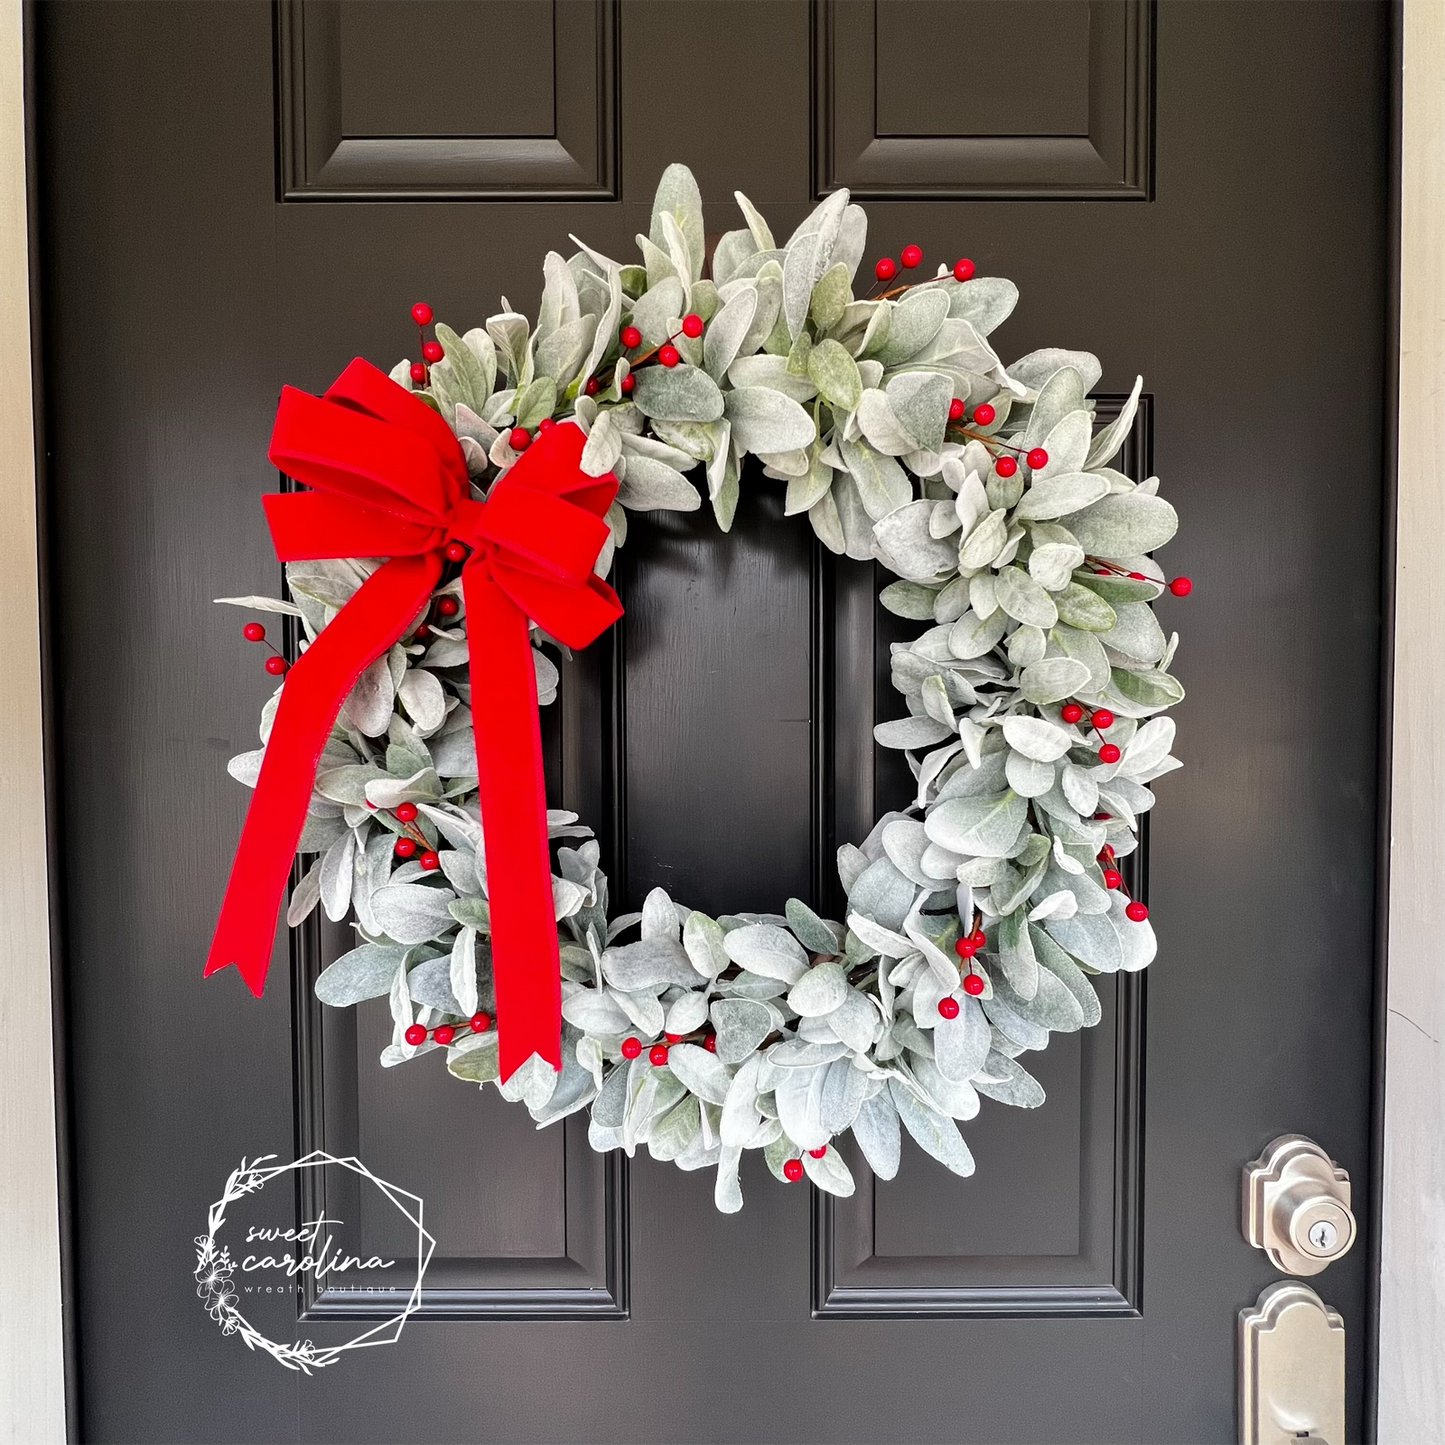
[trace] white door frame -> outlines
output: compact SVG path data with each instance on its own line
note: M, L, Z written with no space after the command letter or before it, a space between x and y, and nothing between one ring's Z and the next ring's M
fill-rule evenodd
M1438 0L1405 0L1402 18L1399 377L1394 595L1394 647L1387 973L1385 988L1383 1136L1379 1231L1380 1257L1376 1433L1383 1445L1445 1439L1445 928L1441 924L1445 899L1445 4Z
M41 585L37 507L35 417L32 395L29 248L26 194L25 56L21 0L0 2L0 678L0 796L12 814L14 835L28 844L13 850L0 879L0 1283L0 1440L15 1445L65 1440L65 1387L54 1055L52 1033L49 895L42 708Z
M1403 0L1402 35L1398 484L1394 576L1394 667L1381 1209L1376 1439L1388 1445L1445 1439L1445 891L1445 0ZM59 1445L67 1436L48 874L44 848L17 849L0 878L0 1335L0 1445ZM47 837L42 700L41 588L32 389L29 248L26 197L25 51L21 0L0 0L0 620L0 674L8 683L0 703L0 785L19 837L36 840Z

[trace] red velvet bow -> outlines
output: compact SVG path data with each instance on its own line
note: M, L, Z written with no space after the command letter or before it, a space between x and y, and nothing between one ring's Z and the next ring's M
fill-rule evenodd
M472 549L462 571L469 637L471 701L489 894L501 1072L504 1081L534 1052L560 1068L560 980L534 670L527 619L570 647L585 647L622 614L621 602L592 569L609 532L602 516L616 493L615 477L590 477L579 469L585 436L574 423L548 428L494 485L484 503L471 499L465 460L456 438L435 411L358 357L320 398L284 387L268 453L276 467L315 490L263 497L275 549L282 561L342 557L387 557L288 671L204 971L207 975L234 962L254 994L263 991L280 903L303 825L318 762L340 707L361 672L412 628L443 572L445 546L457 540Z

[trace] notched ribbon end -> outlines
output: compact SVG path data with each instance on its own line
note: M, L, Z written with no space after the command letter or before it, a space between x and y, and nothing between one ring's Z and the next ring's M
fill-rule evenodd
M221 957L214 954L207 959L203 969L203 978L207 978L214 974L234 965L242 979L255 997L260 998L263 993L266 968L247 964L236 958Z

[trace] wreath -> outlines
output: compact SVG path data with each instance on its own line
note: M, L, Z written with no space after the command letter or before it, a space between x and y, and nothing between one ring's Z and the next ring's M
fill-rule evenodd
M740 1153L760 1148L772 1173L846 1197L855 1183L833 1142L850 1129L871 1170L885 1180L899 1169L901 1131L957 1175L975 1167L956 1123L976 1116L982 1097L1025 1108L1045 1099L1020 1057L1102 1016L1091 976L1147 966L1157 947L1144 902L1129 897L1121 872L1157 777L1177 767L1167 709L1184 697L1152 601L1191 590L1151 559L1178 524L1154 477L1137 483L1112 467L1136 418L1140 382L1113 420L1096 431L1097 358L1082 351L1040 349L1005 367L988 339L1015 307L1018 288L963 261L923 278L919 246L879 260L856 296L867 218L842 189L829 194L783 245L741 192L744 225L719 239L706 277L702 198L687 167L663 174L639 264L621 264L581 243L570 259L551 252L536 324L509 308L460 336L416 304L422 356L383 375L358 360L323 398L284 393L270 456L308 489L265 499L291 599L220 599L297 619L302 652L293 666L274 648L265 666L283 681L262 712L260 749L232 759L230 773L256 789L207 972L235 961L258 992L292 852L303 856L286 919L352 917L359 944L319 974L317 997L338 1008L386 996L395 1024L384 1067L443 1052L450 1073L524 1103L540 1127L590 1107L590 1145L716 1171L716 1207L741 1208ZM829 920L795 898L778 914L705 915L655 888L637 913L614 913L596 839L577 817L542 802L535 708L555 700L563 660L621 612L604 579L634 511L711 509L727 531L751 454L833 553L884 565L883 606L924 626L890 660L906 714L874 728L878 744L905 752L915 796L836 857L847 917ZM528 897L543 910L544 946L518 923Z

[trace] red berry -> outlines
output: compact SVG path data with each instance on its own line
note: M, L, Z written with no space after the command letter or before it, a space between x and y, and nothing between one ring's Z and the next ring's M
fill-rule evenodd
M970 937L962 937L954 943L955 952L962 958L972 958L977 951L977 946Z
M968 995L976 997L982 994L985 988L985 983L981 974L971 973L964 978L962 985L964 990Z
M540 434L549 431L555 427L556 423L554 419L550 417L546 417L539 421L537 429Z
M411 822L418 816L418 810L415 802L405 801L395 806L394 815L400 822Z
M1111 819L1112 815L1106 811L1100 810L1093 815L1094 820L1099 821L1107 821Z
M1148 918L1148 909L1142 902L1135 900L1127 905L1125 912L1127 917L1133 922L1141 922Z
M809 1149L808 1152L809 1156L816 1159L824 1157L827 1152L827 1145L821 1147Z
M1111 868L1103 870L1103 878L1106 888L1111 889L1116 889L1120 887L1122 883L1122 875L1118 870Z
M974 263L969 258L960 258L953 267L953 277L960 282L970 279L974 273Z
M1097 861L1104 862L1114 859L1115 851L1112 846L1106 843L1097 856Z
M1031 469L1039 469L1048 464L1048 452L1040 446L1029 450L1026 455L1026 461Z
M433 311L429 304L422 302L417 302L411 308L411 315L416 324L423 326L430 324L433 318Z
M440 343L430 340L422 344L422 356L426 362L434 364L441 361L444 356L444 350Z
M782 1167L782 1171L786 1179L790 1182L795 1182L802 1178L804 1169L800 1159L793 1158L785 1161Z
M412 1024L404 1031L404 1038L407 1044L414 1046L424 1043L427 1036L427 1030L421 1024Z
M1101 708L1094 711L1091 716L1091 722L1093 727L1100 730L1108 729L1115 721L1114 714L1109 709Z
M921 262L923 255L922 248L915 244L910 244L903 247L900 256L902 264L905 268L914 268Z
M1079 722L1084 717L1084 708L1076 702L1071 702L1064 705L1061 711L1061 717L1064 722L1072 725Z
M953 1019L957 1017L960 1011L960 1006L957 1000L950 996L946 996L940 1000L937 1007L940 1015L946 1019Z
M703 1041L703 1047L709 1052L715 1053L717 1047L716 1034L708 1034Z
M629 394L633 391L635 384L635 379L631 373L624 376L620 384L620 389L623 394Z
M1012 456L1005 455L997 458L995 462L995 470L999 476L1006 478L1012 477L1018 469L1018 464Z
M950 421L956 421L961 420L964 416L966 410L965 405L961 399L955 398L950 402L948 414Z
M246 640L253 642L259 642L265 639L265 628L261 623L253 621L246 623L243 627L243 635Z
M405 859L412 857L416 853L417 845L413 839L405 837L399 837L394 844L394 856Z
M286 672L288 664L284 658L276 655L267 658L263 664L266 672L273 676L280 676Z
M883 257L875 263L875 276L882 281L886 281L894 277L897 271L897 265L891 257Z
M973 419L979 426L989 426L996 418L996 409L990 403L982 403L974 409Z
M427 850L420 855L419 862L422 868L427 871L436 871L440 866L439 855L433 850Z
M468 547L459 541L452 541L445 546L444 554L448 561L461 562L469 555Z
M692 312L682 318L681 324L683 333L690 338L699 338L703 334L704 323L700 315Z
M1130 579L1135 580L1147 580L1145 575L1141 572L1133 571L1128 574Z
M1122 754L1118 746L1112 743L1105 743L1098 749L1098 756L1103 763L1108 764L1116 763Z
M632 325L623 326L620 332L620 340L623 347L630 349L635 348L641 344L642 338L640 330Z
M460 603L455 596L447 595L438 599L437 608L439 614L444 617L454 617L460 612Z
M445 1046L450 1044L455 1036L455 1028L450 1025L442 1025L433 1030L432 1037L437 1044Z
M469 1019L469 1026L474 1033L483 1033L490 1027L491 1020L489 1015L484 1011L478 1011Z
M531 434L527 429L515 425L508 433L508 442L513 451L519 452L525 449L531 442Z
M586 381L584 387L585 394L591 396L596 394L599 389L599 382L597 376L589 376Z
M654 1066L660 1066L666 1063L669 1051L667 1045L659 1043L652 1046L648 1053L649 1062Z
M680 359L680 352L669 343L661 346L657 353L657 360L664 368L671 368L676 366Z
M426 368L422 363L419 362L410 364L409 372L411 379L414 383L420 384L426 382Z
M983 948L986 943L986 936L983 929L980 927L974 930L970 936L970 940L979 948Z
M679 1043L685 1038L684 1034L679 1033L665 1032L664 1037L668 1044L675 1044Z
M623 1057L630 1060L638 1057L642 1051L642 1045L640 1040L634 1036L628 1036L622 1040L620 1048Z
M1177 597L1183 597L1189 595L1192 590L1192 580L1187 576L1179 576L1171 581L1168 586L1170 592Z

